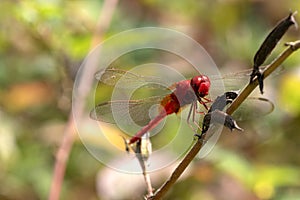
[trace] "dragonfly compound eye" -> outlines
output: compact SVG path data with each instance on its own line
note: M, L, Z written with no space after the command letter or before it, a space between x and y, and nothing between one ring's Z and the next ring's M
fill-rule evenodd
M208 77L204 75L198 75L200 76L196 76L191 79L191 86L196 94L200 96L200 97L204 97L204 96L208 95L209 90L210 86L210 81Z

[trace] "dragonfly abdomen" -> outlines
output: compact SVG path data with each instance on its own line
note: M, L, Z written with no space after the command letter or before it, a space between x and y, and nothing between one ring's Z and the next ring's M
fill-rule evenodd
M165 117L167 116L166 112L162 111L161 113L160 111L160 114L150 121L148 125L145 126L139 131L129 140L128 144L132 144L141 139L142 136L147 132L151 130L159 124L164 118Z

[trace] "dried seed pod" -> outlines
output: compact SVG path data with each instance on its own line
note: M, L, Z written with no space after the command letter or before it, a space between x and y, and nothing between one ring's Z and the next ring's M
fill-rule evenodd
M282 37L286 32L290 26L295 24L296 26L296 20L295 22L294 15L296 13L290 13L287 17L280 21L275 27L269 34L262 44L257 52L254 57L254 67L258 67L262 65L268 56L272 51L275 47L276 45Z
M233 117L222 111L218 110L215 110L211 112L207 114L206 114L203 120L203 123L201 136L205 134L209 128L210 124L215 123L221 124L228 128L232 131L234 129L236 129L240 131L243 131L243 129L239 127Z
M261 93L263 93L263 80L264 78L261 71L260 72L259 68L270 54L275 47L279 41L289 28L292 24L297 26L297 24L294 18L295 13L291 13L285 18L278 23L275 27L269 34L264 41L257 52L256 53L254 57L254 62L252 74L250 76L250 82L252 82L255 77L257 77L259 84Z
M227 104L232 103L232 102L238 95L238 93L234 91L228 91L230 92L226 92L222 95L217 97L211 106L208 112L209 113L205 115L203 120L202 131L201 135L197 135L200 137L198 138L202 138L208 130L211 123L216 123L221 124L227 127L231 130L235 129L240 130L242 130L237 124L235 120L229 115L226 113L222 111L225 107Z
M231 104L233 100L237 97L238 93L234 91L228 91L230 92L226 92L222 95L217 97L211 106L208 112L208 113L213 111L216 110L223 110L227 104L228 105L230 102Z

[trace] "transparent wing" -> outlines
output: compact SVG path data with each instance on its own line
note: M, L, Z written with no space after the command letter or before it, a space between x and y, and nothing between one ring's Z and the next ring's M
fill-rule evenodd
M260 97L250 97L245 101L244 101L238 109L232 115L235 120L240 121L248 120L264 116L270 113L274 110L274 104L268 99Z
M254 119L258 119L263 116L267 115L273 111L274 110L274 106L273 102L268 99L260 97L248 97L238 108L232 115L233 118L237 121L244 121ZM203 120L203 119L199 114L196 119L196 121ZM230 105L230 104L225 107L223 111L227 111L226 110ZM199 110L198 112L204 111L205 114L205 110Z
M150 121L149 112L150 108L155 104L160 104L160 102L163 98L163 96L156 96L148 98L137 100L123 100L113 101L102 103L98 105L92 110L90 115L92 119L105 122L111 123L115 123L113 115L117 115L125 119L129 117L135 122L140 125L146 125ZM164 83L160 78L152 76L144 76L129 72L124 70L111 68L106 70L97 72L95 76L97 79L106 84L114 86L118 83L118 87L136 87L136 84L140 84L146 82L154 83L156 82L159 84L152 84L151 87L161 87L159 83ZM250 119L259 116L265 115L271 112L274 108L273 103L266 99L260 98L248 98L234 114L234 118L237 120L241 120ZM238 86L237 80L241 80L245 82L249 82L249 75L252 69L246 70L235 73L228 74L221 77L211 77L212 81L216 79L222 79L227 83L231 83Z
M135 88L142 85L148 88L157 88L164 89L171 84L162 78L154 76L146 76L140 75L135 73L120 69L112 68L102 70L96 73L95 76L96 79L107 85L114 86L120 88L126 89ZM250 75L253 69L249 69L236 72L230 73L220 76L209 76L211 81L218 80L223 80L226 88L231 90L240 89L240 86L245 84L249 82ZM281 72L283 68L280 68L275 75ZM266 67L261 67L262 70Z
M115 120L116 114L119 119L123 119L125 120L129 118L130 118L136 123L139 125L144 126L149 123L150 119L151 110L152 106L156 105L160 105L161 100L162 101L163 97L159 96L153 96L155 97L150 97L145 99L133 100L122 100L110 101L103 103L97 105L90 113L90 117L95 120L101 121L109 123L116 123Z
M241 86L243 86L249 83L250 79L250 74L252 73L252 69L246 69L248 70L243 70L238 72L228 73L218 77L214 76L210 76L208 77L212 80L210 81L217 80L223 80L226 90L236 90L241 89ZM283 72L284 70L284 68L283 67L279 67L272 75L273 76L275 76ZM261 66L263 67L259 67L263 70L267 67L265 66Z
M269 100L265 98L263 98L249 97L246 101L242 103L240 107L233 113L233 118L238 121L245 120L253 119L255 118L260 119L259 117L266 115L272 112L274 108L274 104ZM201 149L198 155L198 158L202 158L206 156L210 152L217 142L218 139L221 133L220 129L221 125L217 124L211 126L209 130L206 134L207 134L205 139L206 141L205 145Z
M98 72L95 74L95 78L103 83L107 85L113 86L117 86L119 88L134 88L138 85L144 84L147 83L147 87L154 88L161 88L163 84L164 85L169 85L165 81L158 77L152 76L145 76L133 73L125 70L113 68L109 68L111 69L106 69ZM235 73L232 73L217 77L218 76L210 76L211 81L221 79L225 81L225 85L236 85L238 80L245 82L247 82L251 73L252 69L248 70L246 70Z
M114 119L114 115L118 115L119 118L125 119L129 117L136 123L142 126L146 125L151 120L149 114L151 108L155 105L159 105L163 98L162 96L157 96L144 99L134 100L124 100L110 101L99 104L90 112L90 116L92 119L109 123L116 123ZM274 104L269 100L265 98L257 97L250 97L245 101L241 105L233 114L234 119L238 121L242 121L252 119L269 114L274 110Z
M138 86L144 85L145 87L154 88L166 88L162 86L170 85L159 77L151 76L145 76L137 74L124 70L112 68L109 69L106 69L98 72L95 74L95 78L103 83L107 85L113 86L117 86L119 88L135 88Z

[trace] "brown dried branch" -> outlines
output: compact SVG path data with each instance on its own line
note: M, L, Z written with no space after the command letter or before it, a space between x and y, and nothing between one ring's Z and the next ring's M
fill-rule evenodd
M72 110L69 115L69 118L67 123L63 134L64 136L61 144L56 155L56 162L54 168L54 172L50 191L48 199L51 200L58 200L59 198L61 189L66 167L66 164L70 154L76 133L75 129L75 125ZM97 26L95 30L95 33L92 39L91 45L91 49L97 45L102 39L104 34L109 26L118 1L119 0L105 0L100 13ZM79 105L76 106L78 110L76 112L78 113L77 117L81 117L83 113L84 107L84 102L90 90L92 84L92 80L90 78L96 66L90 64L89 68L85 68L82 72L82 77L79 84L79 88L80 92L79 100L77 101Z

